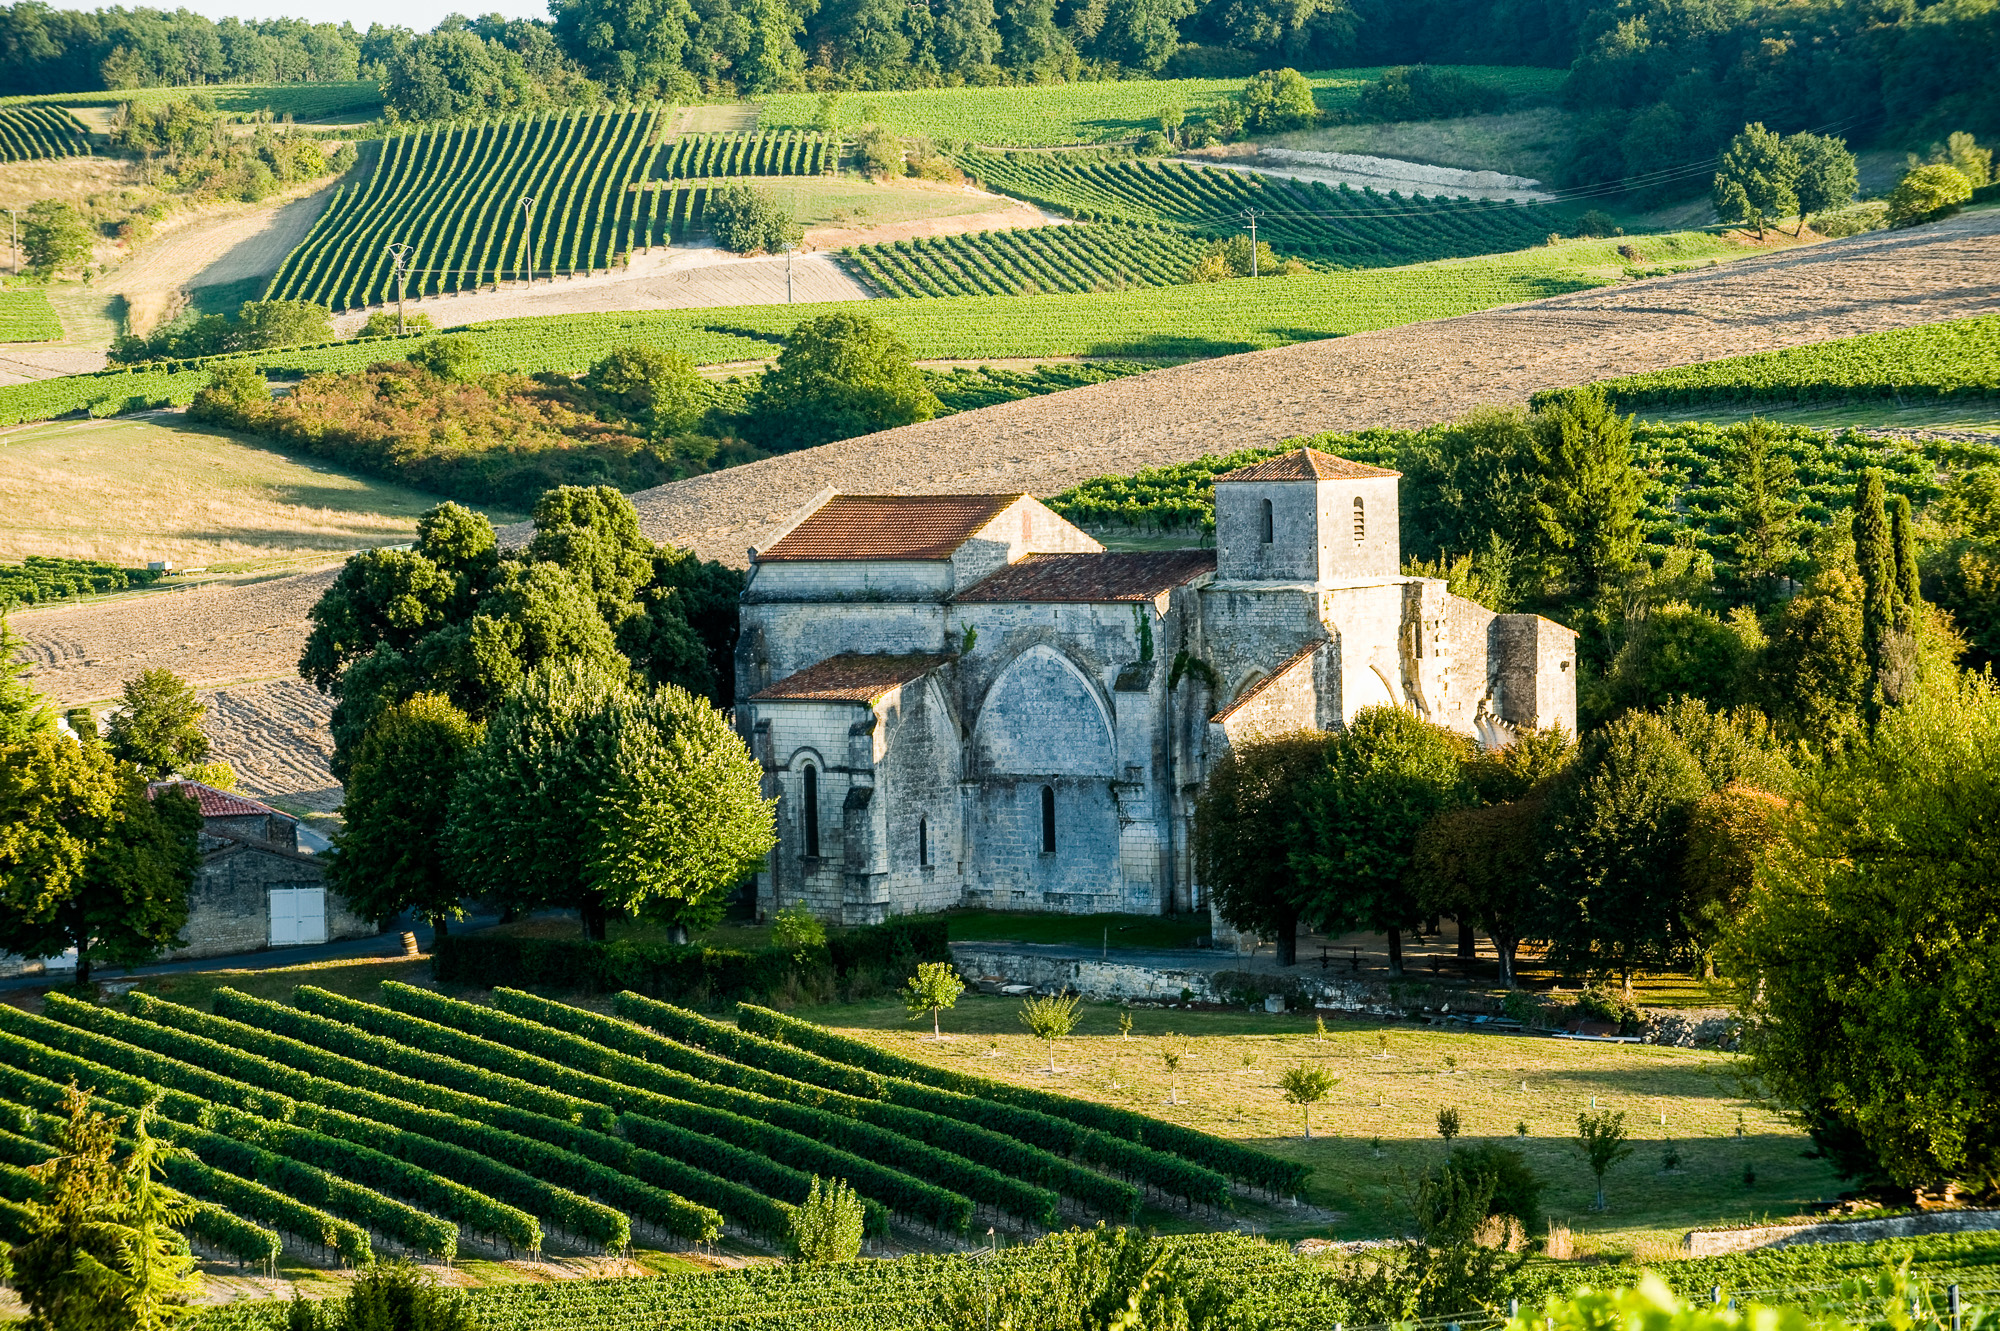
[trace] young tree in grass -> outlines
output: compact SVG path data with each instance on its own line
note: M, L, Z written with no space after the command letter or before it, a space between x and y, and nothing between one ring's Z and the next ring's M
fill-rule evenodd
M1852 200L1858 188L1857 162L1843 140L1832 136L1802 132L1788 137L1784 144L1794 155L1798 168L1793 186L1799 215L1799 228L1795 235L1802 235L1810 217L1840 208Z
M450 847L448 823L455 784L480 736L480 727L440 695L425 693L387 709L372 722L350 764L344 788L343 827L333 838L338 852L328 862L327 877L359 914L384 924L405 909L412 909L442 937L450 920L462 916L456 858Z
M1302 1063L1286 1070L1281 1076L1280 1085L1286 1101L1301 1108L1303 1116L1303 1136L1310 1141L1312 1136L1310 1125L1310 1108L1324 1100L1339 1080L1319 1065Z
M1236 928L1273 939L1280 965L1294 965L1303 895L1299 876L1285 855L1273 853L1273 847L1294 844L1304 828L1299 799L1309 777L1322 768L1337 737L1329 732L1303 730L1235 745L1214 765L1196 803L1194 848L1199 874L1223 919Z
M0 751L0 949L31 958L48 958L76 948L78 984L88 983L94 959L130 964L151 960L161 949L175 944L188 912L187 894L200 861L196 843L202 821L197 805L176 787L165 787L149 798L146 784L135 771L114 761L99 743L78 744L50 729Z
M1436 1130L1449 1148L1453 1140L1462 1132L1462 1122L1459 1110L1455 1107L1446 1106L1439 1109L1436 1116Z
M800 1265L827 1265L855 1260L860 1251L864 1229L864 1206L858 1195L842 1180L821 1180L816 1174L811 1180L808 1197L793 1213L790 1241L792 1259Z
M934 1039L942 1040L938 1017L941 1011L952 1008L966 986L950 962L919 963L916 974L907 981L904 992L905 1004L913 1019L928 1012L933 1019Z
M1079 1017L1080 996L1063 992L1055 995L1032 997L1024 1001L1018 1018L1036 1037L1047 1043L1049 1054L1049 1073L1056 1073L1055 1043L1068 1037L1074 1029Z
M1184 1057L1177 1047L1170 1044L1163 1047L1159 1053L1162 1063L1170 1078L1170 1090L1169 1103L1178 1104L1178 1074Z
M1319 771L1309 776L1298 798L1304 835L1293 843L1290 859L1302 889L1305 920L1330 934L1357 928L1388 932L1391 974L1402 974L1401 933L1422 920L1409 870L1419 830L1439 813L1468 802L1459 767L1470 750L1470 742L1399 707L1364 707L1330 747Z
M1624 1112L1605 1109L1592 1112L1579 1112L1578 1117L1578 1145L1596 1181L1597 1191L1594 1210L1606 1211L1605 1176L1611 1167L1633 1154L1634 1148L1627 1139L1626 1116Z

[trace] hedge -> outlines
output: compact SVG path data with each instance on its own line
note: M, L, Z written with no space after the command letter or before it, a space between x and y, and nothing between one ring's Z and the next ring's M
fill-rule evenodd
M1274 1193L1298 1195L1312 1170L1218 1137L1134 1112L937 1068L762 1007L739 1003L738 1020L743 1029L873 1071L966 1094L1027 1107L1162 1151Z
M615 992L628 990L660 998L685 999L700 992L724 1000L773 993L792 979L840 978L858 969L913 968L918 961L949 960L946 923L939 919L915 917L829 934L825 951L798 955L784 948L730 949L699 946L455 934L438 939L433 952L433 977L441 982L484 988L506 986L568 991Z

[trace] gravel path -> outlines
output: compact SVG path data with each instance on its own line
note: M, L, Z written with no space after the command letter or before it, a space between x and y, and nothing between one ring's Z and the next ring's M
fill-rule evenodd
M1083 480L1333 429L1424 427L1485 403L1521 403L1535 391L1675 365L2000 310L2000 210L1987 210L1911 231L1873 233L1685 273L1449 319L1210 360L836 443L634 494L647 535L739 566L764 533L828 486L851 492L1025 491L1048 496Z

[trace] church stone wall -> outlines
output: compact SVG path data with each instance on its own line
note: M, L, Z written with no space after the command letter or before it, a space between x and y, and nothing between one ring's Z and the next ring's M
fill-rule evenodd
M1408 700L1403 680L1404 666L1400 646L1404 620L1404 584L1400 580L1332 588L1322 594L1322 612L1335 640L1339 672L1339 718L1342 726L1352 721L1358 712L1367 706L1404 705Z
M1394 577L1400 573L1398 482L1394 476L1362 479L1319 481L1314 488L1317 492L1319 546L1317 568L1318 576L1325 580ZM1356 500L1361 500L1362 540L1355 540Z
M942 685L935 675L898 689L876 705L884 738L877 798L882 802L884 880L879 887L886 904L879 915L849 923L876 922L890 914L941 910L958 904L962 895L961 740ZM929 865L920 862L920 850L928 846Z
M747 603L742 606L737 653L737 697L747 698L772 683L843 652L880 653L947 653L956 649L956 642L947 642L945 607L937 603L859 602Z
M1315 485L1308 482L1244 482L1215 485L1218 560L1216 576L1220 580L1281 580L1314 581L1320 576L1318 564L1320 509ZM1263 541L1263 504L1268 501L1272 510L1272 541Z
M773 600L791 601L941 599L952 591L952 567L947 561L805 561L779 560L756 564L754 578L745 593L748 601Z
M1309 644L1328 636L1320 619L1317 592L1309 585L1269 584L1264 586L1214 583L1201 596L1200 654L1219 676L1220 704L1235 700L1250 683L1260 679Z

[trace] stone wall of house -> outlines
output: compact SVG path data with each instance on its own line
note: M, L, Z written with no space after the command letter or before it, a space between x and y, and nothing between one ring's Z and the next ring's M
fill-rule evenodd
M754 752L766 768L766 795L778 797L774 820L778 841L759 884L759 911L767 916L780 908L804 904L818 917L839 921L844 897L845 809L847 793L857 772L873 779L873 712L859 703L786 701L749 704ZM817 855L809 854L805 805L805 770L809 764L816 772L818 827Z
M189 918L181 934L190 945L163 953L163 959L203 958L265 949L270 941L270 891L275 888L325 887L324 867L312 858L269 851L239 842L206 857L191 888ZM358 915L343 896L328 887L325 893L327 941L369 936L379 931L373 922Z

